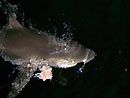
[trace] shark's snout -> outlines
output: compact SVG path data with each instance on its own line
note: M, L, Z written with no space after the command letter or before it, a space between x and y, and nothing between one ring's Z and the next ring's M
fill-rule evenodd
M86 52L85 58L83 60L84 64L85 64L91 60L94 59L94 58L96 55L94 51L89 49L87 49Z

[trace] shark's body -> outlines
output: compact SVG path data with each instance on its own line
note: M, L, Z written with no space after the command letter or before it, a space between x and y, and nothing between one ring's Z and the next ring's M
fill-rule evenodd
M79 44L75 42L70 42L72 43L67 44L63 39L57 38L55 36L47 34L42 32L39 34L37 30L27 28L22 26L16 19L15 15L11 15L9 19L9 24L3 28L0 32L0 54L5 60L9 60L10 61L14 64L20 65L18 69L19 69L19 73L18 75L12 84L12 88L9 93L8 98L12 98L16 96L24 87L28 82L33 75L37 68L41 68L43 66L47 65L51 67L64 68L75 66L77 63L82 62L86 63L91 60L95 57L95 53L91 50L86 48Z

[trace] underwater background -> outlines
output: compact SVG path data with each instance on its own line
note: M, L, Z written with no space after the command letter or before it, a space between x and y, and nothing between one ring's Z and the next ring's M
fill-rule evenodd
M78 72L78 70L83 64L79 64L76 66L71 68L65 69L61 69L53 68L53 74L54 76L52 80L48 80L44 82L35 78L31 78L31 80L16 98L130 98L130 59L129 61L130 55L130 1L126 0L82 0L45 0L47 1L39 0L8 0L6 1L12 4L16 4L18 6L17 15L18 20L21 24L24 20L24 25L28 27L32 24L35 28L47 31L50 33L54 34L56 33L59 37L66 32L71 32L73 35L73 40L83 44L85 47L93 49L97 55L94 59L86 64L82 73ZM7 94L11 84L17 75L18 70L13 71L16 66L11 64L11 63L0 58L0 98L4 98ZM0 28L7 23L7 14L5 14L4 10L0 8ZM67 24L67 31L64 27L65 24Z

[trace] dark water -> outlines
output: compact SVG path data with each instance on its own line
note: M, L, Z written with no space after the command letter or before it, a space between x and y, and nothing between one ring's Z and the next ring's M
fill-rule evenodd
M64 0L66 1L60 0L50 0L46 1L40 0L8 0L10 3L19 5L19 9L18 12L20 13L24 12L25 16L24 15L25 20L31 19L33 23L37 24L36 27L41 30L44 26L44 30L49 30L52 34L56 27L58 32L59 36L64 32L63 27L63 23L64 21L71 25L71 29L75 40L89 48L93 49L97 55L95 59L90 62L86 64L82 74L78 73L77 71L81 64L80 64L75 67L64 70L65 69L54 69L54 77L51 82L48 80L44 82L43 81L32 78L28 85L23 90L16 98L130 98L130 93L129 95L130 87L130 76L129 78L130 72L130 60L129 62L130 54L130 33L129 35L130 28L130 24L129 26L130 20L130 3L126 0L122 1L122 0L109 1L105 0ZM0 77L1 75L0 84L5 85L11 83L15 77L15 73L8 79L8 75L12 70L12 65L8 62L6 62L1 59L0 66ZM6 22L5 15L3 12L1 15L1 20L3 20L0 24L2 27ZM19 14L17 19L21 22L22 21L21 14ZM25 22L25 25L28 26L28 22Z

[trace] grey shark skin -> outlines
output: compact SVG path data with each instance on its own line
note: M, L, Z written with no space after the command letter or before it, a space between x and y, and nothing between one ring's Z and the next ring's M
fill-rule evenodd
M67 44L63 39L58 38L55 36L48 34L44 32L40 32L40 35L39 32L35 29L29 29L25 27L24 27L16 20L16 16L12 14L9 18L9 24L4 27L0 31L0 55L6 60L10 61L14 64L20 65L18 68L19 72L18 75L12 84L12 88L9 93L8 96L8 98L12 98L16 96L24 87L28 82L33 75L37 68L39 68L45 65L47 65L51 67L63 68L67 68L75 66L77 63L82 62L86 63L93 59L95 56L95 52L90 49L88 49L84 47L76 42L72 42Z

